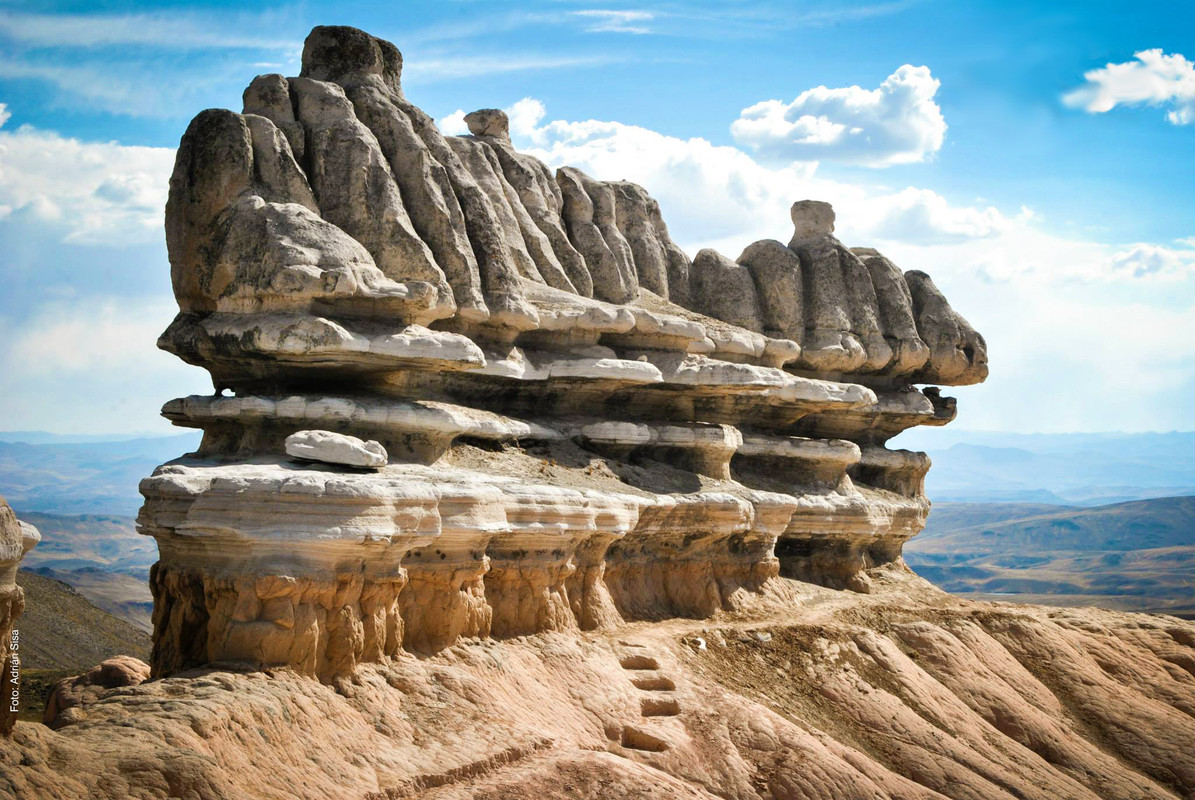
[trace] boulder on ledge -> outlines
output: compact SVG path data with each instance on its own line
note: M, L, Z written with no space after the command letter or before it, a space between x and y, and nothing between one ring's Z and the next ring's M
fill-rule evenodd
M303 430L288 436L285 442L285 452L295 459L367 469L380 469L388 464L388 456L384 447L377 441L365 441L356 437L322 430Z

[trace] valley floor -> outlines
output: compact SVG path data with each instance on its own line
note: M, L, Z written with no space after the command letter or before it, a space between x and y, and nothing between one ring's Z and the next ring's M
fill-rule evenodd
M58 731L24 722L0 753L0 797L33 798L463 798L1005 798L1166 798L1195 796L1195 624L1166 617L969 601L945 594L897 565L872 571L874 593L860 596L781 579L716 619L637 622L613 630L462 642L430 658L411 656L360 669L352 679L328 687L285 670L259 671L215 667L108 692L73 724Z

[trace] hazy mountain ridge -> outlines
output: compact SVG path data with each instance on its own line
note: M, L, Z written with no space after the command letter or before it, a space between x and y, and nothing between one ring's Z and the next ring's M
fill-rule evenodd
M35 512L62 514L100 514L135 515L142 501L137 488L140 481L162 463L198 446L198 433L187 433L176 436L90 442L35 443L7 440L22 435L29 439L39 437L27 434L0 434L0 493L23 517Z
M952 593L1017 594L1016 600L1104 606L1190 615L1195 613L1195 497L1174 497L1120 503L1096 508L1072 508L1034 504L936 504L925 531L905 547L905 559L918 573Z
M152 598L148 583L149 569L157 559L156 542L137 533L134 518L106 515L58 515L31 512L22 514L22 519L39 528L43 541L24 558L23 567L26 571L66 583L97 607L145 631L151 630Z
M915 429L894 440L894 446L926 450L935 464L927 479L927 493L933 501L982 502L1054 503L1062 505L1104 505L1120 501L1195 494L1195 432L1142 433L1026 434Z

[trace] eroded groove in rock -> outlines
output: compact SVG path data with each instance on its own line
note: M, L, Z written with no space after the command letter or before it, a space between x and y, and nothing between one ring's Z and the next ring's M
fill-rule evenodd
M451 290L431 251L415 231L389 166L374 135L357 118L352 104L337 84L297 77L288 83L296 100L297 116L306 129L306 158L310 182L325 218L363 244L384 274L397 281L421 281L436 289L438 316L451 316L456 307Z

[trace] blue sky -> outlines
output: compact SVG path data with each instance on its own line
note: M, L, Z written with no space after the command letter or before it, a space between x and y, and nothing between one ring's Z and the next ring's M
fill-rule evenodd
M156 408L176 394L207 391L204 374L154 350L152 340L173 314L160 215L174 146L190 118L205 106L239 107L242 88L259 72L296 74L303 36L315 24L352 24L395 42L405 55L404 83L408 96L455 133L460 112L493 105L511 110L516 143L555 163L573 163L603 178L637 179L659 198L674 236L691 253L709 244L732 256L755 238L788 238L787 203L808 196L834 201L846 244L879 246L904 268L925 268L990 342L993 376L984 387L960 390L962 428L1042 431L1188 429L1195 362L1195 10L1173 3L958 3L935 0L857 3L317 3L17 3L0 1L0 366L7 390L0 399L0 428L80 432L161 430Z

